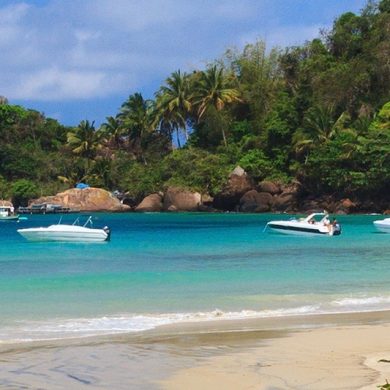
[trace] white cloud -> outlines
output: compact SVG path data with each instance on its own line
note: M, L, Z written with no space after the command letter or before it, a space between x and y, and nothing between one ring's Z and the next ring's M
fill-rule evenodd
M93 99L97 97L122 96L150 87L150 81L163 80L175 69L187 69L218 57L230 46L240 46L260 38L266 39L268 46L298 44L317 35L320 25L305 25L301 19L297 27L292 20L287 28L278 20L271 21L272 0L222 0L218 1L200 0L92 0L49 0L44 5L36 6L33 0L25 0L5 7L0 7L0 48L2 55L0 66L0 94L12 99L32 99L42 101L81 99Z
M16 99L26 99L40 101L48 100L53 101L73 99L84 99L92 97L101 97L103 93L117 90L122 83L121 77L117 77L96 71L65 71L61 69L53 68L49 68L25 75L10 86L15 88L13 97Z

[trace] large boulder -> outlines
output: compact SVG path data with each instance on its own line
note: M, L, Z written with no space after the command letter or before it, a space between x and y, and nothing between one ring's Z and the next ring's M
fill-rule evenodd
M11 202L7 200L0 200L0 206L10 207L14 207L13 206L12 202Z
M86 211L126 211L130 210L130 207L122 204L118 199L118 198L111 193L103 189L90 187L89 188L81 189L73 188L57 194L53 196L42 197L31 202L29 205L46 203L62 205L64 207L68 207L73 210Z
M336 207L336 213L339 214L350 214L354 212L357 208L357 204L349 199L350 198L345 198L340 201Z
M263 192L270 193L272 196L281 192L281 188L280 185L274 182L270 181L261 181L258 186L259 192Z
M135 211L140 212L158 212L162 210L163 206L162 199L163 199L161 194L156 193L148 195L142 201L135 209Z
M239 207L239 203L242 196L247 192L253 188L253 184L251 180L246 173L242 168L238 166L233 170L229 176L228 182L223 188L221 192L217 194L214 198L213 206L218 209L231 211L235 210Z
M266 212L270 211L273 201L273 197L270 193L266 192L260 192L260 193L255 190L250 190L244 194L240 200L240 211L245 212Z
M163 204L163 209L167 211L197 211L202 202L202 197L200 193L196 192L192 192L188 190L180 188L174 187L169 187L164 195Z
M273 203L273 211L277 211L290 212L298 210L298 203L300 196L300 183L290 183L290 184L283 186L281 189L282 192L279 194L274 196Z

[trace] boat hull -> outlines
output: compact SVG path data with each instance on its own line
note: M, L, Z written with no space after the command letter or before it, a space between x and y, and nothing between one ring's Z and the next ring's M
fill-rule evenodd
M93 229L78 227L74 230L57 228L61 225L54 225L54 228L36 228L18 229L18 233L22 235L26 239L30 241L46 241L69 242L101 242L108 241L110 237L110 233L102 229Z
M282 222L269 222L267 226L274 231L280 233L284 234L303 235L312 235L316 236L320 235L335 236L341 234L341 229L336 229L330 230L325 226L315 226L307 224L303 224L300 226L280 221Z
M11 216L0 216L0 222L3 221L18 221L19 219L19 215L13 215Z
M381 232L388 233L390 233L390 218L386 218L388 219L375 221L373 223L377 230Z

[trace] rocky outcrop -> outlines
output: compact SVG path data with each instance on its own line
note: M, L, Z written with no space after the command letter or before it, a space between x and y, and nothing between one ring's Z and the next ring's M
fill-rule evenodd
M258 191L261 192L265 192L270 194L273 195L277 194L281 192L281 188L280 185L274 182L270 181L263 181L259 183L258 187Z
M270 193L266 192L260 192L260 193L255 190L250 190L244 194L240 200L240 211L245 212L266 212L270 211L273 201L273 197Z
M218 209L231 211L236 210L239 204L241 197L247 192L253 188L253 184L250 178L242 168L238 166L233 170L229 176L228 182L224 187L221 192L217 194L214 198L213 206Z
M163 207L163 203L162 202L163 198L162 194L158 193L147 195L142 201L135 209L135 211L140 212L157 212L162 211Z
M335 212L338 214L349 214L355 211L357 207L357 205L348 198L344 199L342 199L336 207L336 208Z
M174 187L169 187L164 195L163 204L163 209L167 211L197 211L202 203L202 197L200 193L196 192L192 192L188 190L180 188Z
M0 200L0 206L13 207L13 206L12 202L11 202L7 200Z
M130 207L122 204L113 194L103 189L90 187L83 189L79 189L73 188L57 194L53 196L42 197L31 202L30 205L35 204L49 203L62 205L64 207L69 207L70 209L82 211L126 211L130 210Z
M279 195L275 195L273 201L273 211L277 211L290 212L297 210L298 206L297 205L299 197L299 189L300 191L299 185L295 184L291 184L284 187Z

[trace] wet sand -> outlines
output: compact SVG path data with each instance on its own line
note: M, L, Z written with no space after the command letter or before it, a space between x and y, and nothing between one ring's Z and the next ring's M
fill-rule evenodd
M390 363L378 361L382 359L390 360L390 312L370 313L230 321L221 321L160 327L152 331L136 334L10 345L1 345L0 350L0 389L7 389L181 389L362 389L377 389L377 385L385 383L385 378L390 379Z

